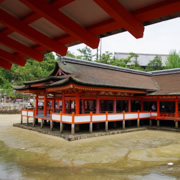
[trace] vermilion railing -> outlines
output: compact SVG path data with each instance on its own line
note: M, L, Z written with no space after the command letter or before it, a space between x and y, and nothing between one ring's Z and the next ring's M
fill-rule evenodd
M111 113L105 112L107 113L94 114L91 112L88 114L80 114L76 115L74 112L71 114L63 114L62 112L58 113L51 112L50 121L59 122L70 124L78 124L93 123L104 122L108 121L109 122L118 121L122 121L142 119L148 119L152 117L157 117L157 112L143 112L137 111L139 112L129 112L115 113ZM33 110L28 110L22 109L21 112L21 116L30 117L34 117L35 119L35 111Z

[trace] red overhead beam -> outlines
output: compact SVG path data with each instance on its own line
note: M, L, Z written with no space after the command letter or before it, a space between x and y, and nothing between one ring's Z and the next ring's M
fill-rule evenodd
M54 40L49 38L41 33L35 30L29 26L12 16L4 11L0 9L0 22L9 28L17 32L39 44L46 48L47 48L47 50L55 51L60 54L63 55L65 55L67 51L67 48L59 43L58 43Z
M0 50L0 57L5 60L19 65L24 66L26 62L26 60L21 57L21 56L10 53L5 51L1 49Z
M86 29L81 26L70 18L61 12L56 8L55 8L44 0L30 0L32 1L24 0L19 0L48 20L57 26L73 36L74 36L79 39L78 40L83 42L89 46L93 48L97 48L99 43L99 38L95 37L97 36L93 34Z
M101 7L114 19L119 23L119 27L122 28L122 27L124 28L131 33L134 37L139 38L143 37L144 27L141 23L142 22L138 22L138 20L125 8L124 8L118 0L93 0Z
M180 12L180 1L178 0L170 0L172 1L167 0L156 4L152 6L147 7L137 11L134 13L136 18L141 22L143 22L154 19L165 16Z
M76 0L57 0L53 2L52 5L52 6L56 8L60 8Z
M18 52L19 53L23 54L25 56L30 57L37 60L37 61L41 61L39 62L43 61L43 59L44 55L36 50L26 46L8 37L3 35L3 34L0 33L0 43Z
M12 64L8 62L3 60L3 59L0 58L0 67L4 68L8 70L10 70L12 66Z

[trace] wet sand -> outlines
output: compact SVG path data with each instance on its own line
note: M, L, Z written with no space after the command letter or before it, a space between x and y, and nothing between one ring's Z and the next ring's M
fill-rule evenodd
M78 179L146 179L180 179L180 133L148 130L115 135L97 137L70 142L58 137L41 134L36 132L18 128L12 126L13 123L18 123L20 120L20 115L0 115L0 179L71 179L69 178ZM175 166L168 166L167 162L173 162Z

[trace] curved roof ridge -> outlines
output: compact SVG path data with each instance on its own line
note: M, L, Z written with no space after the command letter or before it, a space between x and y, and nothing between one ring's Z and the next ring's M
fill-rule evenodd
M67 62L71 63L84 65L89 66L100 68L108 69L118 71L130 73L143 75L147 76L151 76L152 74L150 72L146 72L138 70L130 69L122 67L120 67L113 65L105 64L92 61L89 61L83 60L67 57L61 57L60 61L64 63L65 64Z

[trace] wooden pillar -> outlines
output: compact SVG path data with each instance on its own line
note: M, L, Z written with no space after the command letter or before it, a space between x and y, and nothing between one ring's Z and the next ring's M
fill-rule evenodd
M114 113L118 112L116 111L116 107L117 101L115 100L113 100L113 113Z
M66 111L66 107L65 98L65 94L63 92L62 97L62 113L64 113L65 115Z
M160 101L161 100L157 99L157 116L160 116Z
M52 121L50 121L50 130L53 130L54 126L54 122Z
M63 131L63 124L64 123L60 122L60 133L64 132Z
M100 99L98 97L96 100L96 114L100 113Z
M78 93L76 96L76 114L79 114L80 110L80 98Z
M122 128L125 129L125 120L123 120L122 123Z
M47 116L47 94L45 92L44 97L44 116Z
M179 125L178 121L175 121L175 128L178 128L179 126Z
M27 115L27 126L29 123L29 117Z
M21 114L21 124L23 124L23 116Z
M41 128L45 127L44 126L44 121L45 120L41 119Z
M150 119L149 122L149 126L152 126L152 119Z
M131 100L128 100L128 112L131 112Z
M137 127L140 127L140 119L137 119Z
M86 100L82 99L82 111L81 109L83 115L84 113L85 115L85 101Z
M144 103L142 99L141 101L141 112L143 112L143 103Z
M36 94L36 104L35 111L35 115L38 115L38 94Z
M75 134L75 130L74 117L75 115L73 111L72 114L72 119L71 130L71 134Z
M55 112L55 98L53 98L52 103L52 112Z
M175 104L175 117L178 117L178 99L176 99Z
M161 126L160 125L160 120L157 120L157 127Z

